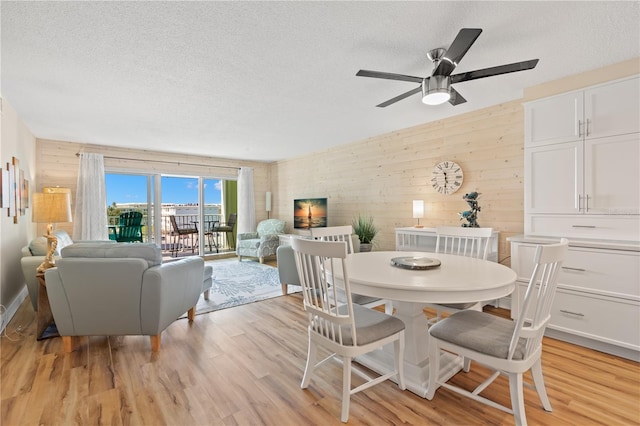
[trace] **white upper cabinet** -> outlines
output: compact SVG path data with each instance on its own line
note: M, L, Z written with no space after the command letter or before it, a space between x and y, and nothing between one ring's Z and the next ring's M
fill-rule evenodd
M636 77L600 85L579 91L571 92L539 100L526 104L525 109L525 146L533 146L566 142L640 132L640 78Z
M598 86L584 91L584 118L585 122L583 132L586 139L598 138L640 132L640 78L636 77L631 79L619 81L614 83Z
M566 142L574 141L580 139L581 131L579 123L583 115L583 92L572 92L529 103L525 107L525 146L533 146Z
M536 235L625 240L639 240L640 208L640 77L629 78L539 100L525 104L525 234Z
M584 181L584 196L582 210L586 214L640 215L640 133L619 136L593 139L585 141L584 162L585 166Z
M581 204L583 189L583 149L582 142L569 142L550 145L537 146L526 150L525 161L525 211L529 213L544 213L577 214L581 212Z

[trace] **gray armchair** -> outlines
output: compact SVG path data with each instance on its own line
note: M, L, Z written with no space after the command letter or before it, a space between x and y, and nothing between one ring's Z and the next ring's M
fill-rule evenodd
M256 232L248 233L241 233L237 235L236 253L241 262L243 256L257 257L263 264L265 256L275 255L279 244L279 234L284 234L285 222L278 219L268 219L260 222L257 226Z
M195 314L195 306L202 292L207 291L211 284L211 277L206 277L203 258L193 256L162 264L161 250L153 244L145 243L132 244L122 243L77 243L66 247L61 252L61 258L56 261L56 267L45 271L46 286L52 313L67 352L73 350L72 336L113 335L148 335L151 339L151 349L159 352L162 331L185 312L189 311L188 317L191 322Z

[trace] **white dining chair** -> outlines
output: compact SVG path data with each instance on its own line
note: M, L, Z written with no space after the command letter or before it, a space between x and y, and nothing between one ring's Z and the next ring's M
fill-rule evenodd
M343 241L347 243L348 251L349 254L354 253L352 237L353 233L353 227L350 225L346 225L342 226L310 228L312 238L324 241ZM353 303L369 308L373 308L384 304L386 314L393 315L393 306L392 301L363 295L356 294L352 294Z
M345 263L347 255L347 243L301 239L293 239L292 244L303 295L303 306L308 315L308 352L306 365L301 387L305 390L309 385L315 369L337 355L343 362L343 380L341 422L347 422L349 415L350 396L395 376L400 389L405 390L403 368L405 328L403 321L393 316L352 303L348 273ZM351 363L353 358L380 348L389 343L394 343L395 370L375 378ZM344 279L345 303L339 300L337 288L330 282L335 270L341 269ZM320 345L333 353L319 362L316 362L317 349ZM352 371L367 381L352 389L351 384L351 375Z
M545 388L541 365L542 341L545 329L551 317L550 311L556 291L558 273L568 250L568 240L563 238L559 243L537 246L534 258L534 269L525 294L522 307L522 313L516 322L487 313L470 310L458 312L430 327L429 358L429 379L427 399L432 400L437 389L442 387L514 415L516 425L526 425L523 389L525 385L536 390L546 412L552 410ZM494 370L493 374L471 392L439 380L441 350L456 354L464 359L471 359ZM511 409L479 394L501 374L505 374L509 378ZM524 384L523 374L530 369L534 384Z
M446 226L436 227L436 243L435 252L449 254L478 258L478 259L487 260L493 228L450 227ZM472 309L481 310L483 300L466 303L436 304L429 304L428 306L436 310L436 316L429 319L428 324L431 325L441 320L443 311L451 314L466 309Z

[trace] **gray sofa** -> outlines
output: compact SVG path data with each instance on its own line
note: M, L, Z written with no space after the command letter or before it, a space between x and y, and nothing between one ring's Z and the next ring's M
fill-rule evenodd
M195 306L201 293L208 291L211 285L211 268L205 268L203 258L193 256L162 264L161 250L152 243L76 243L61 249L61 256L56 262L56 267L48 269L45 273L46 286L52 313L58 330L63 339L65 351L73 350L72 336L112 335L148 335L151 339L151 350L159 351L162 331L188 310L190 322L195 314Z

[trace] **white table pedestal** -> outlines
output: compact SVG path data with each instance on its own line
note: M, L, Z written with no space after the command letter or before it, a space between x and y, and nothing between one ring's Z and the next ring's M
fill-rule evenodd
M422 397L426 397L429 375L428 338L427 319L423 311L424 304L418 303L393 301L395 316L403 321L406 327L405 332L404 378L407 389ZM393 344L389 344L382 349L357 357L356 361L378 373L383 374L394 370L394 357ZM440 377L445 380L449 379L463 368L462 359L452 354L442 352L440 362Z

